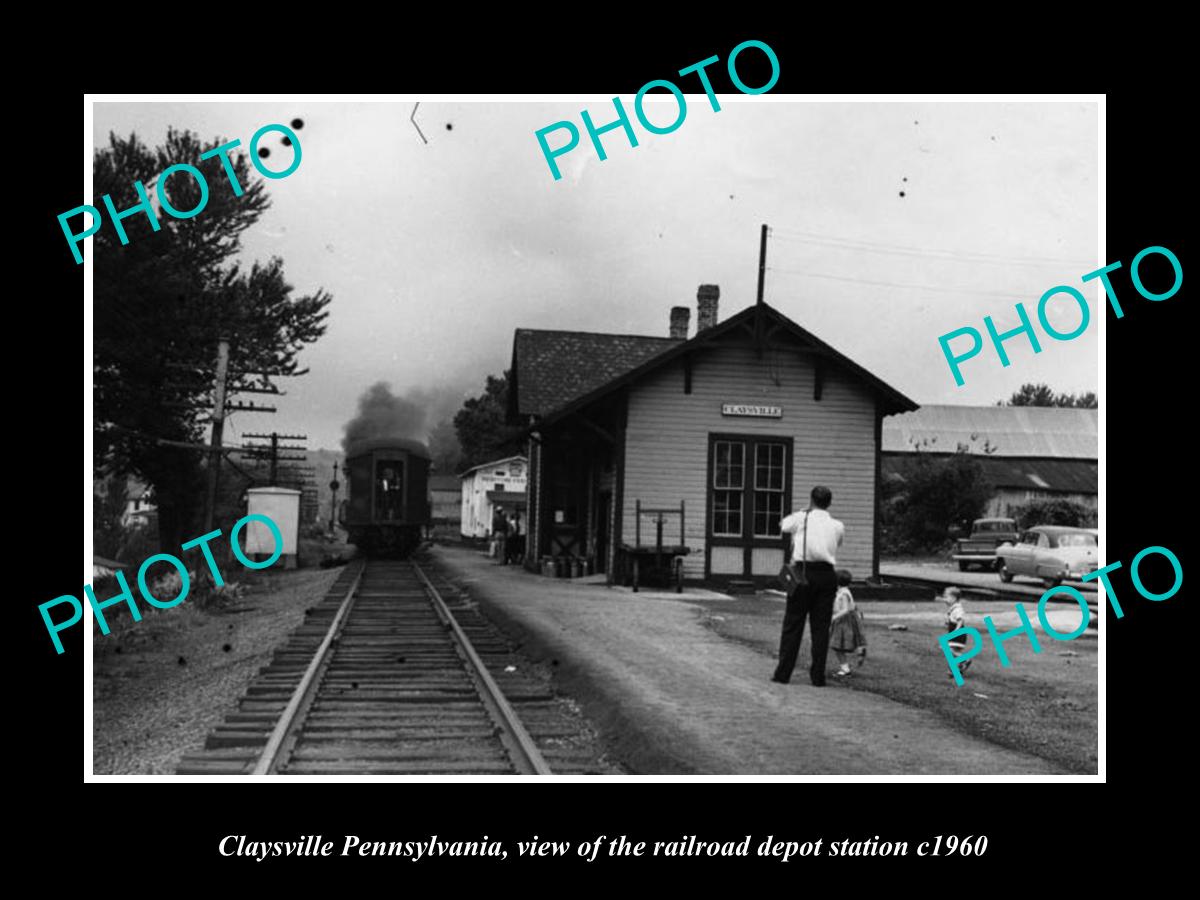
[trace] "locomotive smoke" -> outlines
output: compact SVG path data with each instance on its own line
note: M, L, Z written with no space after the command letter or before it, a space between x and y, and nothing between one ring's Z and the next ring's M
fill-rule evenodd
M463 391L449 388L431 390L419 388L410 389L403 397L393 394L387 382L380 381L370 386L359 398L357 415L345 426L342 447L344 452L356 441L378 438L406 438L426 442L430 428L443 419L452 415L463 402Z
M359 399L357 415L346 425L342 445L345 452L353 442L377 438L404 438L424 440L426 413L423 406L411 399L394 395L386 382L381 381L370 386Z

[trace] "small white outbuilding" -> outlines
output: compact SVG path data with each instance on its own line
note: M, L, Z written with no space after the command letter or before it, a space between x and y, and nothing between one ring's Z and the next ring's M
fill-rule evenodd
M270 486L247 489L248 515L264 515L271 519L279 529L283 539L282 556L278 564L285 568L296 568L297 562L299 512L301 492L293 489ZM275 537L266 524L258 521L250 521L244 527L239 539L247 556L253 559L266 559L274 555L276 548Z
M461 535L468 537L482 538L490 535L494 510L497 505L503 505L507 514L517 514L519 522L519 533L524 533L526 511L527 458L518 455L476 466L461 475L462 495Z

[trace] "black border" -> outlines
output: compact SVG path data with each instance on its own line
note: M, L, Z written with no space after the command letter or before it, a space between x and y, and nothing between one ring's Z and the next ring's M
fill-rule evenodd
M53 65L49 80L20 110L20 139L36 152L37 177L19 179L31 218L40 266L16 265L20 343L42 353L16 358L37 386L13 393L20 445L12 514L21 535L15 567L27 583L18 593L25 655L14 688L22 758L14 773L36 791L19 805L20 845L59 864L79 852L82 871L101 882L134 864L149 872L186 871L192 885L269 885L362 873L360 862L222 860L215 847L224 834L245 832L282 841L304 832L395 839L405 834L476 832L575 840L598 833L651 836L774 834L800 840L836 834L916 839L921 833L987 833L993 844L984 860L864 860L849 868L753 861L735 867L698 859L656 866L676 887L700 877L710 889L745 886L749 869L790 890L809 885L851 891L904 870L920 876L919 885L974 891L985 871L1019 884L1040 868L1077 888L1096 880L1132 837L1130 823L1171 823L1176 767L1185 766L1190 653L1186 650L1185 591L1160 604L1138 599L1124 571L1113 577L1126 617L1107 619L1107 788L1027 784L709 784L533 787L481 785L316 786L247 799L237 786L116 785L81 784L82 639L68 633L64 657L54 655L35 607L41 600L79 589L71 511L78 501L78 445L65 426L80 398L60 308L80 296L82 269L68 263L55 215L78 204L80 89ZM775 91L1107 91L1107 259L1128 261L1144 246L1171 247L1186 268L1186 125L1191 96L1180 91L1177 67L1192 57L1162 20L1124 20L1115 34L1109 18L1058 20L1043 7L1034 15L1019 9L977 27L885 13L877 24L842 21L835 10L765 27L727 24L704 35L625 23L620 33L589 36L548 13L536 24L504 18L503 27L437 29L418 19L373 35L358 18L323 22L324 36L297 40L283 25L271 51L248 64L245 43L208 35L203 66L106 67L87 76L94 91L231 92L250 89L478 92L482 70L490 92L597 92L630 95L645 81L727 49L749 35L774 47L783 68ZM1106 544L1108 560L1127 560L1150 543L1170 547L1189 571L1191 440L1191 337L1185 288L1171 300L1151 305L1134 296L1126 276L1113 279L1126 302L1123 320L1107 314ZM636 885L647 859L590 869L589 884ZM489 864L436 863L441 872L500 884ZM1155 829L1154 860L1170 866L1179 828ZM50 59L72 46L94 47L99 33L79 29L56 44ZM395 860L367 860L381 878L425 871ZM1092 847L1076 865L1051 860L1076 845ZM578 867L575 862L540 860L527 874ZM56 846L82 829L81 851ZM510 37L528 24L528 38Z

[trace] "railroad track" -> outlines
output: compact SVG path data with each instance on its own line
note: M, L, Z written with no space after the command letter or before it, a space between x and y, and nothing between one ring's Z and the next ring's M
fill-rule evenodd
M1006 600L1023 601L1030 607L1035 606L1045 590L1028 584L1000 584L993 587L987 587L963 584L951 577L946 579L931 577L884 575L884 580L891 584L940 590L951 585L959 586L963 599L989 601ZM1089 629L1098 631L1099 622L1097 593L1081 591L1089 607ZM1077 606L1077 600L1064 594L1054 594L1048 600L1048 604ZM1070 584L1074 588L1079 589L1078 584Z
M252 682L235 710L209 735L204 749L183 757L176 774L336 775L362 774L551 774L550 766L516 711L544 727L538 737L554 746L553 697L545 687L505 664L512 652L474 608L460 602L453 609L416 562L356 561L347 566L324 598ZM568 755L563 761L566 771L581 767Z
M959 587L963 596L972 599L986 600L1009 599L1032 601L1036 603L1046 589L1027 582L1006 584L997 581L995 585L987 586L964 583L955 579L952 572L949 577L944 578L932 576L927 577L906 575L882 575L883 581L889 584L911 587L941 589L953 585ZM1092 610L1095 611L1097 596L1094 591L1082 589L1078 583L1067 582L1067 585L1081 591ZM1078 602L1065 594L1055 594L1047 602L1074 605Z

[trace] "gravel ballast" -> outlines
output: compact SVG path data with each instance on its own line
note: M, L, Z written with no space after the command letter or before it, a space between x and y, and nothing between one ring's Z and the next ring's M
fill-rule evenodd
M124 606L109 608L111 633L105 637L93 622L93 773L97 775L124 774L171 774L184 753L202 746L209 731L222 719L272 653L302 621L307 608L320 601L339 574L339 569L282 571L262 577L240 600L222 609L202 610L189 600L167 611L144 607L142 622L131 622Z

